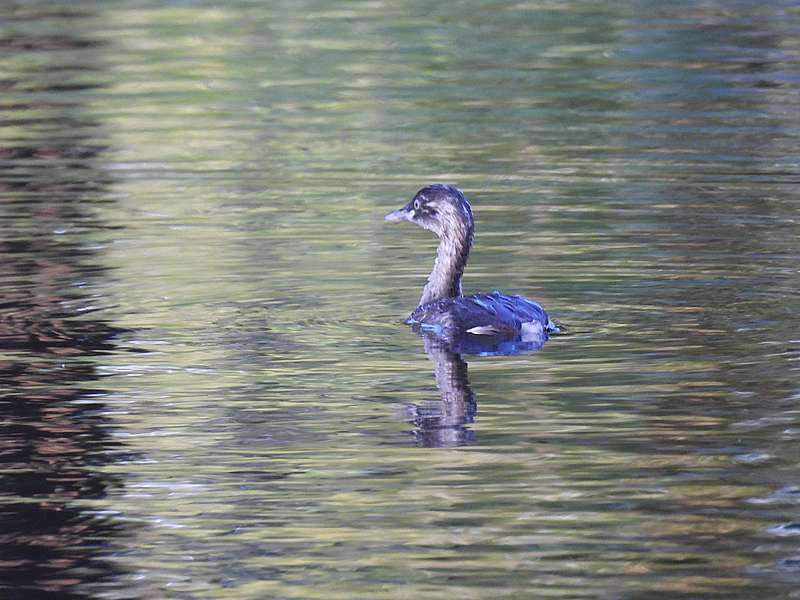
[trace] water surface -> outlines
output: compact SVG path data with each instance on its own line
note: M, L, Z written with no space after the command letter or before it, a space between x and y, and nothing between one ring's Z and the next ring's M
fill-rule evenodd
M578 598L795 598L800 570L800 413L798 154L800 147L800 11L790 2L631 3L467 1L430 6L423 2L93 2L13 4L0 9L0 292L0 370L3 388L0 584L6 597L143 598ZM436 245L422 229L384 224L382 217L432 180L464 188L476 213L477 242L464 280L467 292L496 289L537 298L568 331L537 351L503 357L451 353L414 334L401 321L415 306Z

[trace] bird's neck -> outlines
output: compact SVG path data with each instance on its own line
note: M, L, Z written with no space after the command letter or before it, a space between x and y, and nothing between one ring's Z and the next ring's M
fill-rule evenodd
M465 225L461 227L455 227L442 233L432 271L425 286L419 304L423 305L436 300L450 298L457 298L463 296L461 280L470 250L473 238L473 228Z

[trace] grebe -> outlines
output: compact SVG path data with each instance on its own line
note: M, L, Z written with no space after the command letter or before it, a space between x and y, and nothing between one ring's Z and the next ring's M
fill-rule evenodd
M421 189L407 205L387 215L385 220L394 222L408 220L434 233L440 238L434 264L417 307L407 319L406 323L449 337L467 334L527 340L546 340L549 333L560 331L539 304L520 295L509 296L496 292L463 296L461 280L474 237L474 223L471 207L464 195L457 187L435 183Z

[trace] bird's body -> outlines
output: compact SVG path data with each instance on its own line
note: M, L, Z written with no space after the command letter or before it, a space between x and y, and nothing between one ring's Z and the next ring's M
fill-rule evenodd
M521 296L509 296L495 291L491 293L442 299L417 307L407 320L409 324L418 324L423 328L443 332L464 333L476 335L538 337L545 333L558 329L539 304Z
M559 330L539 304L522 296L508 296L496 291L486 294L463 296L461 280L474 237L474 225L471 207L461 191L452 186L436 184L422 188L408 205L386 216L386 220L393 221L408 220L436 233L440 240L435 261L418 306L406 320L409 324L446 336L473 335L523 339L546 339L549 333Z

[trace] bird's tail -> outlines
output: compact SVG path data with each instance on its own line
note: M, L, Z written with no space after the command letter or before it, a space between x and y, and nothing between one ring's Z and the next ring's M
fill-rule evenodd
M559 333L567 329L562 325L561 327L557 324L551 319L548 317L547 323L545 327L545 331L549 334L550 333Z

